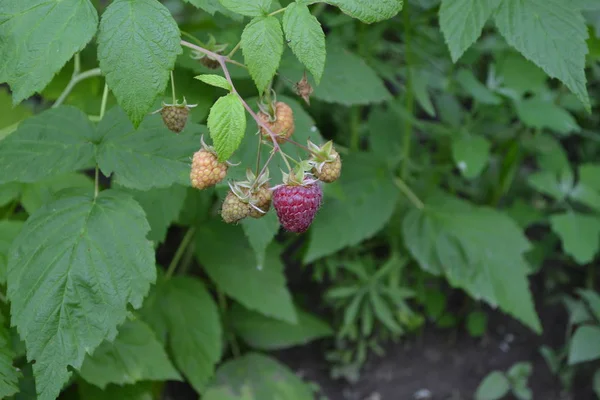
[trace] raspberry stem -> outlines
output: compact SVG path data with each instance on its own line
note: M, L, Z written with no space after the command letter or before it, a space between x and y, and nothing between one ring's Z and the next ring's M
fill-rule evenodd
M226 79L231 86L231 90L240 100L243 106L256 122L259 126L263 127L270 137L276 150L281 151L279 144L277 142L277 135L263 122L260 119L243 98L238 93L234 85L230 74L226 64L229 58L213 52L204 48L188 42L184 40L181 40L181 45L203 53L213 58L218 61L224 73Z
M423 202L405 182L405 181L398 177L393 181L396 185L403 193L415 207L421 210L425 208L425 204Z
M165 279L169 279L173 274L187 247L193 239L195 231L195 228L189 228L182 239L178 247L174 256L169 265L165 274Z
M171 82L172 94L172 104L176 105L176 95L174 77L173 70L171 70L170 73Z

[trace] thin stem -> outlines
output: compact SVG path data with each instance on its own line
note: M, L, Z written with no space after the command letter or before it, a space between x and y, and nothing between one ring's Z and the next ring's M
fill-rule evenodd
M259 131L257 136L258 138L257 158L255 173L258 178L258 176L260 167L261 155L262 139L262 135Z
M411 33L409 9L407 5L403 11L404 23L404 33L406 69L406 102L405 107L408 114L412 117L414 113L414 98L411 73L412 61L412 53L410 45L411 37ZM401 169L401 175L402 179L406 179L408 175L408 166L410 158L411 147L413 126L412 118L405 119L403 146L403 155Z
M218 61L222 69L226 79L231 86L233 92L240 100L243 106L260 127L264 128L271 138L275 149L281 151L279 144L277 142L277 136L270 128L267 124L260 120L256 114L242 97L238 93L234 85L230 74L226 64L227 57L218 54L201 47L182 40L180 45L190 48L208 55Z
M230 52L227 56L227 58L229 58L233 57L233 56L241 46L241 41L239 41Z
M393 181L403 193L411 202L416 207L420 210L424 209L425 205L419 198L401 178L397 178Z
M359 116L360 110L357 106L353 106L350 112L351 112L350 129L351 133L350 140L350 149L355 152L359 150L360 139L359 132Z
M287 7L286 7L279 9L267 15L272 16L278 14L285 11Z
M99 120L102 120L105 114L107 103L109 89L107 84L105 83L103 91L103 94L101 102L101 107L99 116Z
M316 154L316 153L308 148L308 147L301 144L293 140L282 136L281 139L285 140L285 141L290 143L298 147L303 149L311 154L317 155Z
M199 39L189 33L184 31L180 31L182 35L186 36L187 37L195 42L199 45L204 45Z
M173 70L171 70L170 73L171 82L172 94L172 104L175 105L176 103L176 97L175 86Z
M99 194L99 168L98 164L96 164L95 169L95 175L94 194L94 198L97 198Z
M225 331L227 339L231 348L232 353L235 358L240 358L241 352L234 333L233 333L228 325L229 325L225 319L226 312L228 307L226 298L224 294L221 290L217 289L217 295L219 307L224 320Z
M53 109L61 105L66 99L76 85L80 82L91 77L100 76L101 72L100 68L96 68L80 73L73 76L59 97L52 106Z
M179 262L184 254L187 247L190 243L194 237L195 229L190 227L182 239L178 248L177 249L175 254L169 265L166 273L164 278L168 279L172 276Z
M76 53L74 57L74 68L72 77L73 77L77 76L80 72L81 71L81 67L80 54L78 53Z
M267 168L273 157L276 151L273 148L273 151L271 151L269 156L263 167L260 172L257 176L260 176L265 173Z
M291 173L292 171L292 169L286 157L286 154L284 152L280 151L279 152L284 162L287 167L289 172Z
M228 63L241 67L245 69L247 69L247 66L237 61L230 59L228 59L224 60Z

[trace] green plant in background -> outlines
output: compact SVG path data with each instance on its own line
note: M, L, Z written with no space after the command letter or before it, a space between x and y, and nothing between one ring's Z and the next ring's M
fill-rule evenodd
M485 334L488 319L479 301L512 316L539 334L542 330L528 278L539 275L549 299L586 287L565 301L571 311L567 352L544 352L556 373L598 357L597 278L593 262L600 246L597 86L600 76L600 7L595 0L520 0L330 0L326 1L174 0L5 0L0 7L0 82L9 85L0 89L0 117L0 350L0 397L34 396L54 400L67 388L81 398L158 398L167 380L186 380L203 399L311 399L313 388L267 353L328 337L334 375L355 379L370 352L381 353L388 342L423 328L427 319L442 327L465 327L474 338ZM520 363L506 373L494 372L477 391L478 398L498 398L510 391L519 398L532 398L526 384L531 367ZM331 326L312 313L314 294L289 292L283 264L312 269L314 280L326 286L321 300L333 317ZM468 296L457 313L447 300L459 290ZM309 231L302 236L279 233L280 222L290 231ZM307 212L298 220L294 206ZM559 260L561 267L545 267Z
M504 398L507 394L512 393L518 400L529 400L533 398L532 392L528 385L528 381L532 371L532 367L530 363L524 362L514 364L506 373L499 371L493 371L486 376L477 389L475 396L475 400L498 400Z

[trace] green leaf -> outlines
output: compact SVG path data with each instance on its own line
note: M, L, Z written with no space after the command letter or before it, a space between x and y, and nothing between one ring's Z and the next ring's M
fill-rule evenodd
M421 70L416 68L410 68L411 89L414 93L415 97L419 104L427 114L433 117L436 117L436 112L432 102L431 97L428 91L428 75Z
M288 368L272 358L258 353L249 353L241 357L227 362L218 369L215 381L203 397L203 400L277 400L282 399L305 400L313 400L314 396L310 387L306 384Z
M173 70L177 55L182 53L179 28L167 8L156 0L114 0L103 13L98 34L98 59L107 83L120 105L127 113L135 127L139 126L159 95L163 93L169 80L169 71Z
M127 321L119 327L119 333L113 342L105 341L94 351L93 355L88 355L85 359L79 373L86 381L103 389L109 384L113 383L121 385L134 383L145 380L161 381L166 380L182 380L180 376L171 363L164 349L149 326L140 320Z
M495 22L500 32L509 44L545 71L550 77L559 79L573 92L589 111L590 103L586 87L586 79L584 70L587 51L586 40L588 36L586 25L580 11L561 0L503 0L495 13Z
M219 0L222 5L229 10L242 15L250 17L254 17L261 16L269 12L272 0Z
M475 400L497 400L501 399L509 393L510 387L510 383L504 374L500 371L493 371L485 377L478 387L475 394Z
M559 177L555 173L548 171L542 171L531 174L527 179L528 184L540 192L551 196L557 200L562 200L567 196L572 188L572 181L567 179L559 180Z
M402 10L403 4L403 0L380 0L376 1L368 0L325 0L324 2L338 7L344 13L363 22L368 24L392 18Z
M566 135L572 132L581 130L580 128L572 115L566 110L550 101L542 99L541 97L532 97L515 103L517 114L519 118L525 125L535 129L542 129L546 128L561 134Z
M330 336L334 333L331 328L327 323L316 317L300 309L296 309L296 314L298 319L296 325L266 317L258 313L246 309L240 306L234 306L229 313L228 318L235 333L239 336L249 345L253 348L263 350L277 350L305 344L317 339Z
M15 182L0 184L0 208L8 205L12 202L18 200L21 195L22 190L24 186L23 184Z
M16 124L25 119L31 116L32 113L29 107L26 106L26 103L13 107L11 94L9 94L8 90L0 89L0 109L6 110L11 109L11 112L5 112L0 115L0 140L7 135L16 129Z
M86 353L92 353L104 339L111 340L117 335L117 326L126 319L128 303L138 309L155 278L154 255L151 245L145 238L149 228L142 208L127 195L113 190L106 190L95 199L92 194L64 197L36 211L27 221L11 248L8 264L8 296L11 302L12 323L26 343L28 360L36 360L33 368L40 400L54 400L71 374L67 367L80 368Z
M46 87L53 77L75 53L83 49L96 33L98 22L98 17L95 7L87 0L28 0L3 0L2 9L0 16L0 37L2 41L0 48L0 83L6 82L11 86L14 105Z
M362 58L333 43L328 43L327 50L327 61L319 86L314 85L313 78L308 78L315 89L311 97L330 103L337 103L349 106L377 103L393 99L383 82L372 68L366 64ZM304 70L290 54L290 58L284 56L280 70L283 75L294 81L300 81Z
M547 79L547 75L541 69L531 62L526 59L519 53L511 51L509 54L503 53L498 53L498 76L504 87L508 88L516 92L518 98L521 98L526 92L539 93L545 87L545 83Z
M409 212L403 223L403 232L405 244L423 269L434 274L444 274L451 285L464 289L475 299L483 299L494 307L498 306L506 312L514 316L537 332L542 330L528 286L527 274L530 269L523 255L531 246L518 226L506 216L490 208L474 206L464 201L445 195L435 195L426 202L426 207L422 210L415 209Z
M591 290L587 290L581 289L577 291L580 297L585 300L585 302L592 312L595 318L600 321L600 294Z
M109 176L114 173L116 183L129 188L141 190L147 190L151 188L162 188L177 184L189 186L190 160L193 154L199 147L199 137L188 130L176 136L164 126L160 116L154 115L146 118L136 130L121 108L115 107L108 112L98 126L98 134L101 138L98 146L97 157L100 168L104 175Z
M587 206L597 211L600 211L600 165L594 164L583 164L579 166L579 181L569 193L570 197Z
M578 328L571 339L568 363L569 361L569 365L595 360L600 358L600 326L583 325Z
M78 382L77 386L79 390L80 398L87 400L151 400L155 398L155 390L153 390L152 382L144 382L133 385L126 385L122 386L118 385L109 385L103 390L93 385L82 382Z
M264 265L267 246L272 242L280 227L280 225L275 212L271 212L259 219L246 219L241 222L242 227L250 244L254 251L256 258L257 265L259 268Z
M13 360L15 355L11 345L10 331L5 324L5 316L0 312L0 397L4 399L14 394L19 391L18 382L22 374L13 364ZM2 225L0 225L0 251L2 251ZM8 222L6 221L0 221L0 224L3 222Z
M358 154L343 157L343 170L339 183L339 192L336 199L326 198L320 211L312 225L308 249L305 255L304 262L308 263L347 247L356 245L380 231L390 219L395 208L398 197L398 191L393 182L393 178L385 165L372 155Z
M123 190L131 195L142 207L146 214L147 219L151 229L148 235L148 239L160 244L165 240L169 226L175 221L183 208L187 192L185 187L179 185L175 185L168 188L157 189L153 189L146 191L140 191L128 189Z
M318 85L325 67L326 51L325 36L320 23L317 18L312 15L306 5L298 3L291 3L287 7L283 17L283 27L286 39L289 46L300 62L304 64L315 79Z
M226 90L231 91L232 89L231 84L223 77L218 75L210 74L200 75L194 78L197 79L205 83L213 86L222 88Z
M471 179L478 177L485 168L489 160L491 144L484 136L462 135L452 139L452 155L456 165L464 177Z
M61 191L67 189L73 189L77 188L90 193L94 193L94 181L86 175L79 173L66 173L48 178L43 180L28 184L22 185L21 204L27 213L31 215L38 209L59 197Z
M160 282L148 300L154 302L153 307L145 308L153 319L159 317L168 332L169 346L175 363L197 392L202 393L214 373L215 366L222 356L222 330L218 308L208 291L200 280L190 277L175 277Z
M391 160L394 166L400 161L402 152L402 144L404 136L403 127L403 121L393 106L385 108L381 107L382 106L373 108L369 115L368 121L369 139L371 152L382 158Z
M450 51L453 62L457 62L466 50L481 36L482 30L485 24L499 4L501 0L442 0L439 13L439 20L440 28Z
M196 249L197 258L217 287L249 309L277 319L296 324L297 318L290 294L287 289L283 272L283 266L279 258L279 248L272 246L268 249L262 270L256 265L253 251L239 227L227 225L219 221L215 221L201 226L197 234Z
M600 219L594 216L569 211L564 213L552 215L550 219L552 230L560 237L563 244L564 251L575 259L580 264L587 264L593 260L600 246Z
M279 66L283 52L283 33L278 19L273 16L268 16L264 17L255 17L244 29L241 38L241 46L245 62L252 77L260 93L264 92Z
M229 158L236 150L239 146L244 136L246 125L246 119L244 107L236 94L231 93L218 99L212 107L209 114L207 124L219 161L223 162Z
M466 327L469 333L473 337L481 337L486 331L487 323L488 319L486 313L479 311L473 311L467 316Z
M10 247L12 243L22 229L23 225L23 221L0 220L0 284L3 285L6 283L7 268L8 262L8 255Z
M0 142L0 183L15 181L24 182L33 182L49 176L80 169L93 165L94 149L94 129L86 115L77 108L69 106L63 106L58 108L50 109L22 122L17 130Z
M462 86L464 90L476 100L483 104L498 105L502 103L502 99L493 92L486 86L479 81L474 75L472 71L465 69L460 69L456 75L457 82Z

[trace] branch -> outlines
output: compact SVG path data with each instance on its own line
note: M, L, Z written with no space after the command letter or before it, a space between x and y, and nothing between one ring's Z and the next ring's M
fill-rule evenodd
M59 97L56 101L52 106L53 109L59 106L65 101L67 97L76 85L76 84L85 79L101 75L101 71L100 68L96 68L89 70L82 73L74 73L71 79Z
M249 113L259 126L263 128L269 135L273 143L274 151L282 151L277 141L277 136L257 115L250 107L244 99L238 93L233 83L228 69L226 63L230 61L228 57L218 54L206 49L183 40L182 39L181 45L205 54L218 61L224 73L226 79L230 85L233 93L237 96L248 113Z

